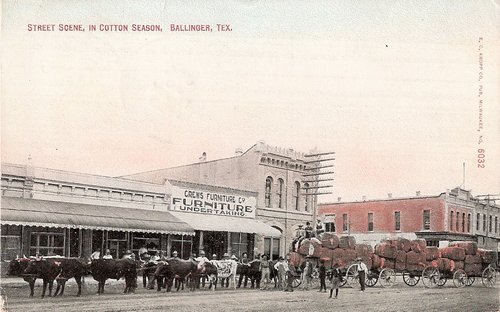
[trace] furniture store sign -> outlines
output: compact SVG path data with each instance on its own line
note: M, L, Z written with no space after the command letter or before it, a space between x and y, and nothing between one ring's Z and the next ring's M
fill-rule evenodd
M171 210L175 211L186 212L201 214L223 215L249 218L255 218L256 198L251 196L242 196L217 192L203 191L176 187L172 187Z

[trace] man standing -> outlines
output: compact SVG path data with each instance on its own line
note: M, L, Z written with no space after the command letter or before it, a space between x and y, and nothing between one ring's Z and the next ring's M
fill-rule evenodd
M295 273L295 268L291 262L290 263L290 258L288 255L285 263L284 261L284 269L286 273L287 278L286 283L286 287L284 291L293 292L293 288L292 284L295 277L296 271Z
M286 276L284 258L280 256L278 260L274 266L274 268L277 272L278 282L278 288L279 290L283 290L285 285L284 284Z
M319 292L323 291L326 292L326 272L325 261L322 259L320 259L319 275L320 283L320 288Z
M358 258L356 259L357 263L357 267L358 271L359 281L361 287L361 291L364 291L365 289L365 282L366 276L368 272L368 268L367 268L366 264L363 263L361 258Z
M250 266L249 265L249 260L246 252L244 252L240 260L240 265L245 267L241 269L243 273L240 274L237 288L240 288L243 280L244 278L244 287L246 288L248 280L248 271Z
M262 272L262 276L261 281L265 284L259 289L263 290L267 290L268 285L270 281L270 263L267 257L267 255L263 255L260 264L260 271Z

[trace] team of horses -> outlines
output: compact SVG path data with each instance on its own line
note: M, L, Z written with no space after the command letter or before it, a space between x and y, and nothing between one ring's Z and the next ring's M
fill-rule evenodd
M65 284L69 279L74 278L78 286L77 296L81 296L81 289L84 276L91 275L98 283L97 295L104 293L104 287L107 279L119 279L124 278L125 282L124 293L133 293L137 287L137 281L138 273L142 273L143 279L143 287L153 288L156 282L158 292L163 288L170 292L175 284L177 291L187 283L191 292L207 283L210 289L216 290L218 280L226 281L227 288L229 283L235 288L240 287L244 280L243 286L247 287L247 280L251 281L251 287L260 287L260 280L259 261L254 261L247 264L239 263L233 260L205 261L185 260L173 258L155 262L145 262L128 259L95 259L90 261L78 258L48 257L44 258L19 258L11 261L8 270L8 275L21 277L30 285L30 297L34 297L34 288L36 279L43 279L42 299L44 297L48 286L49 290L48 296L52 296L52 291L55 280L57 286L53 296L63 296ZM271 279L277 275L271 269ZM239 280L235 279L239 275Z

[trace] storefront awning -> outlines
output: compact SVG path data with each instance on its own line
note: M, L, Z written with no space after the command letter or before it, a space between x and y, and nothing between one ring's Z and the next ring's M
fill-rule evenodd
M247 218L241 218L225 216L177 212L170 212L176 217L192 226L195 230L210 231L235 232L244 233L260 234L260 235L272 237L280 237L282 232L258 220Z
M82 204L9 197L2 197L0 215L1 224L53 227L75 228L101 230L122 231L187 235L194 235L194 229L189 225L173 216L170 212L140 209L134 209L110 206Z

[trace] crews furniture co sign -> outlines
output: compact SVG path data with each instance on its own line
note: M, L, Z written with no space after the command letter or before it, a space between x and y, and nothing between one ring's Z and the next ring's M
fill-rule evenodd
M244 196L207 191L203 191L192 189L180 188L174 186L172 189L172 202L171 209L174 211L187 212L201 214L223 215L248 218L255 218L256 197Z

